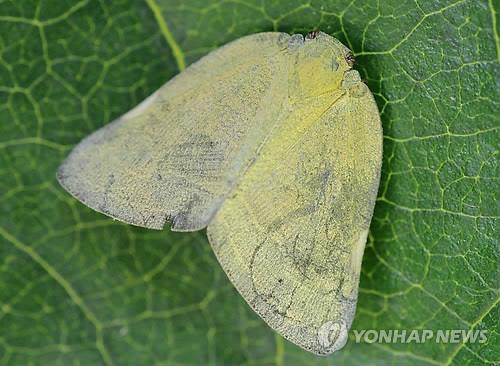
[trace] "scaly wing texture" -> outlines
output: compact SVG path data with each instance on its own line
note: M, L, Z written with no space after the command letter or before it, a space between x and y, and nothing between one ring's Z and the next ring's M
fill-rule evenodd
M377 107L366 85L358 81L345 90L304 102L287 116L276 129L256 160L233 193L226 201L208 228L209 239L219 260L232 282L252 308L273 328L288 339L306 349L319 354L329 354L344 345L355 311L361 260L378 187L382 153L382 131Z
M283 33L260 33L237 40L211 53L166 84L132 111L87 137L76 147L58 171L58 179L65 189L91 208L125 222L140 226L158 229L162 228L166 220L172 221L172 229L182 231L201 229L206 226L222 203L224 195L231 189L241 173L249 163L280 113L286 94L286 67L284 54L289 36Z

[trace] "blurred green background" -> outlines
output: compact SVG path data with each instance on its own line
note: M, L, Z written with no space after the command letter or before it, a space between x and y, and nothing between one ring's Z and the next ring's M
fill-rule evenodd
M364 1L350 0L271 1L267 0L150 0L146 1L66 0L0 1L0 365L420 365L494 365L500 362L499 300L498 161L500 85L499 3L492 0L431 1L417 0ZM243 35L261 31L307 32L318 28L340 39L355 52L357 68L376 96L384 128L384 166L379 196L364 259L358 308L353 329L443 329L488 330L488 342L483 344L378 344L356 344L352 339L344 349L328 358L316 357L281 339L255 315L232 287L212 253L204 232L185 234L144 230L121 224L84 207L60 188L55 179L56 168L80 139L133 107L181 70L212 49Z

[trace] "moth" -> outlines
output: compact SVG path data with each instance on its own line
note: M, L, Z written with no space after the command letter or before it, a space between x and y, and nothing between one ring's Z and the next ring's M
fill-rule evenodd
M162 229L168 221L173 231L194 231L206 228L210 244L220 264L235 287L255 312L272 328L293 343L317 355L327 355L343 347L355 313L361 262L379 184L382 154L382 129L378 110L371 92L354 69L352 52L336 39L322 32L314 32L307 35L269 32L243 37L213 51L172 79L131 111L88 136L77 145L57 171L58 182L72 195L91 208L123 222L151 229Z

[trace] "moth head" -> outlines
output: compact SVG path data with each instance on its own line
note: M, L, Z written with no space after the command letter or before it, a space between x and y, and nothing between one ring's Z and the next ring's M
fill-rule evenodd
M315 31L308 34L305 38L300 35L296 35L292 36L292 41L289 46L291 61L289 80L296 93L303 97L308 97L322 94L340 88L345 72L352 69L354 62L354 58L351 51L336 39L322 32Z

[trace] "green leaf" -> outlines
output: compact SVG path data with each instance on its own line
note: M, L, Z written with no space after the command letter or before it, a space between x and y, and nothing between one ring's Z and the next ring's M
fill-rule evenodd
M5 365L357 365L472 365L497 364L500 360L499 301L498 156L500 101L500 6L492 0L429 1L419 0L365 1L361 0L205 1L199 0L41 1L0 1L0 364ZM56 168L78 140L133 107L179 71L209 51L239 36L260 31L306 32L318 28L339 38L355 52L358 68L376 96L381 111L385 135L383 177L363 264L359 303L353 329L443 329L488 330L486 343L436 343L434 339L421 344L356 343L353 334L346 348L329 358L318 358L281 339L252 312L230 284L213 255L203 232L187 234L149 231L121 224L94 212L70 197L55 181Z

